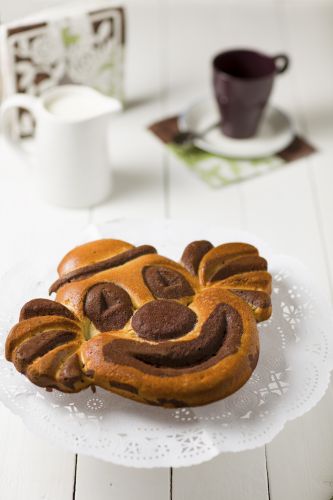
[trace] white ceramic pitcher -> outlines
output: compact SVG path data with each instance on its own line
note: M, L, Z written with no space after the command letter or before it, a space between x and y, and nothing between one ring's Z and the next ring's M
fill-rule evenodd
M24 108L30 111L36 120L36 130L33 151L31 155L33 173L38 190L43 198L53 204L75 208L90 207L100 202L109 195L111 188L111 173L108 154L107 141L107 126L110 114L120 110L122 105L117 100L107 97L88 87L73 85L67 85L50 89L39 98L24 94L16 94L5 100L1 107L1 119L3 127L4 136L17 153L25 157L30 156L22 147L20 143L13 140L10 133L9 119L9 111L16 107Z

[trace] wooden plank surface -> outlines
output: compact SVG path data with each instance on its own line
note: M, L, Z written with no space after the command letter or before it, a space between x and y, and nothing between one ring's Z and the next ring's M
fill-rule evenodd
M14 416L1 405L0 410L0 447L1 451L0 458L0 498L4 500L68 500L72 499L73 482L75 467L75 455L50 446L49 444L28 431L18 417Z
M332 160L333 106L332 84L333 70L331 62L333 57L333 35L332 31L333 13L332 3L322 3L318 5L307 3L306 5L286 4L282 8L284 20L284 33L289 42L294 61L293 78L293 93L297 111L296 115L303 129L321 152L307 161L308 186L303 196L298 192L294 200L294 206L299 212L299 199L307 201L307 206L302 202L305 211L312 205L313 215L307 230L297 230L300 238L299 251L303 260L317 275L320 282L325 289L332 289L332 254L333 232L332 223L333 203L331 189L333 182ZM289 498L307 500L332 498L333 490L333 437L330 430L333 410L333 392L332 385L323 400L310 412L300 419L287 425L286 429L278 436L268 448L267 455L272 499Z
M114 465L90 458L80 456L78 459L77 470L77 479L74 499L80 500L90 500L95 498L99 500L107 499L145 500L170 500L170 473L168 469L137 469Z
M77 231L89 222L99 222L121 216L167 216L172 218L202 220L250 230L269 242L276 251L291 254L301 259L317 276L324 290L332 290L333 266L330 257L333 251L332 198L333 66L333 5L330 1L290 0L281 2L257 0L216 1L202 2L191 0L130 0L128 4L129 25L128 68L127 76L129 104L127 111L112 124L110 131L110 151L115 173L115 189L108 202L90 211L69 211L47 206L34 197L26 182L30 175L2 149L0 165L0 209L2 229L7 242L1 253L0 270L30 247L44 253L52 238L61 237L66 240L71 231ZM208 463L186 469L137 470L124 468L82 456L75 460L75 456L52 448L31 435L18 419L0 406L0 498L11 500L86 500L92 498L125 500L160 499L255 500L327 500L333 495L333 439L331 429L333 410L333 392L331 387L325 397L313 411L291 423L268 447L245 453L222 455ZM274 173L224 190L211 190L164 150L145 129L148 124L162 116L180 111L185 105L208 93L210 88L209 60L220 49L232 45L254 46L271 53L286 51L292 55L291 71L277 81L273 100L291 113L299 131L307 134L320 149L319 154Z
M173 474L173 491L172 499L179 500L221 500L236 500L240 499L265 500L269 498L268 493L267 474L265 460L265 455L262 448L256 450L233 454L231 453L221 455L209 462L199 465L187 468L174 469Z

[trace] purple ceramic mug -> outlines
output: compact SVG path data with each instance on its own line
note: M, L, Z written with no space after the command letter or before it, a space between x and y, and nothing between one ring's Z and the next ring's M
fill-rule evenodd
M289 59L285 54L281 54L271 57L259 52L243 49L245 50L232 50L220 53L213 60L213 82L215 95L221 116L221 127L224 134L234 138L248 138L254 136L258 127L262 114L271 92L275 75L283 72L288 68Z

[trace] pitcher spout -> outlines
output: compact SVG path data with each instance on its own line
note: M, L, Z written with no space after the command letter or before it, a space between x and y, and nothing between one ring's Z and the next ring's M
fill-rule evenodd
M98 91L94 89L90 89L95 93L96 105L96 117L100 116L113 114L118 112L122 110L122 103L118 100L112 97L102 94Z

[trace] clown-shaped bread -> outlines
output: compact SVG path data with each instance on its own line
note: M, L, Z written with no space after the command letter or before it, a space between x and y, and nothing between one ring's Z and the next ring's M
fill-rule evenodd
M18 323L10 331L6 344L6 357L35 384L49 389L54 388L64 392L78 392L92 384L140 402L169 407L202 405L224 398L237 390L248 380L256 366L259 354L257 323L270 317L271 311L271 277L267 270L267 262L252 245L241 243L228 243L215 247L208 241L191 242L184 250L180 264L159 255L153 247L146 245L136 247L126 242L109 238L84 244L70 251L58 266L59 279L51 286L50 293L56 293L56 300L34 299L23 306Z

